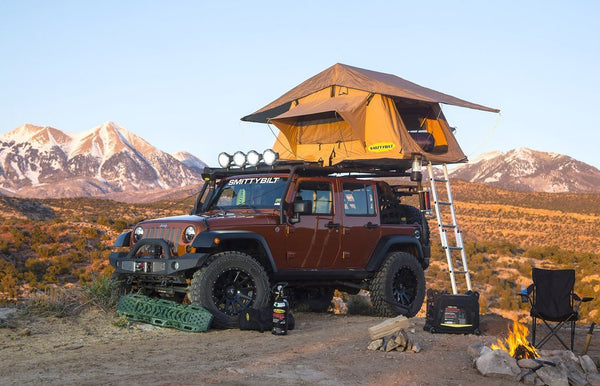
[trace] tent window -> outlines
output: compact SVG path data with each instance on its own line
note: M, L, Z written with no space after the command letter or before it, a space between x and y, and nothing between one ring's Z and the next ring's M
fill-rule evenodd
M425 152L436 153L445 153L448 149L448 142L441 126L444 125L443 118L436 115L433 109L428 106L424 106L408 105L395 101L396 107L403 122L409 133L415 141Z
M308 125L317 124L323 122L334 122L343 121L342 117L334 111L327 111L329 112L315 113L317 114L305 115L294 118L294 122L298 125Z

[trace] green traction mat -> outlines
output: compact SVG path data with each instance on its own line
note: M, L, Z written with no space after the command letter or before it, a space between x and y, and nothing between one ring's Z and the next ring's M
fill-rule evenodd
M134 321L144 322L163 327L175 328L183 331L194 332L203 332L208 330L213 317L211 313L202 307L193 305L185 305L172 301L161 299L154 299L144 295L136 294L131 294L122 296L117 307L117 312L128 319Z

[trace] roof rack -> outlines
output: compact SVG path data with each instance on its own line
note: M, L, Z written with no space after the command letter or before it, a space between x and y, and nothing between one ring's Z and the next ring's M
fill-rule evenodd
M343 174L354 175L359 174L364 177L372 176L381 177L401 177L411 175L405 171L411 167L405 162L382 163L377 165L368 161L366 162L355 161L342 163L331 166L323 166L322 162L314 162L290 160L277 161L277 162L271 166L264 165L254 166L249 166L241 168L217 168L205 167L204 171L202 175L204 179L217 178L225 178L230 176L269 173L288 173L293 171L300 174L326 176L330 175Z

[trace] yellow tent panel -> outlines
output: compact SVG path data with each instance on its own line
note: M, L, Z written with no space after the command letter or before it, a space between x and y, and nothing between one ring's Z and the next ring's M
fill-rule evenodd
M439 103L446 103L488 111L497 110L469 102L419 86L392 75L337 64L303 83L262 109L242 119L247 121L266 122L275 125L280 131L274 146L282 159L314 161L322 161L326 164L337 164L343 162L362 162L372 164L410 161L417 155L434 163L453 163L466 161L466 157L460 148L441 110Z

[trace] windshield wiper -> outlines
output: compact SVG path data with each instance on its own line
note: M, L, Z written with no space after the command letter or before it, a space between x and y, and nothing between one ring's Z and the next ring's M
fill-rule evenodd
M255 206L247 204L242 204L244 205L239 205L234 208L239 209L244 209L249 208L247 209L252 209L257 213L259 213L258 209Z

